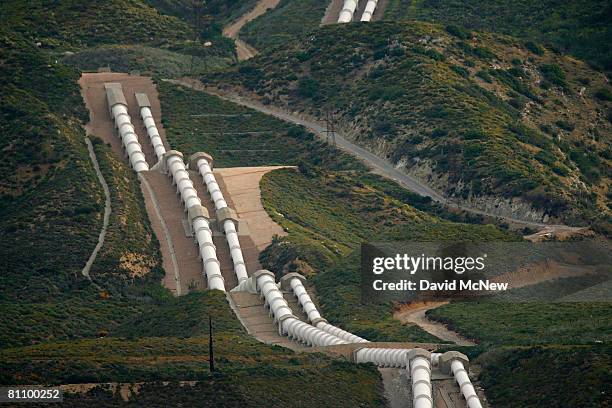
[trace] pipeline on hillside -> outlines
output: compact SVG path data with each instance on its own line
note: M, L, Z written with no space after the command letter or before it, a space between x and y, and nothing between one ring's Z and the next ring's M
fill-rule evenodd
M106 96L111 116L113 118L124 148L128 156L132 168L137 172L148 171L149 167L143 153L129 115L127 111L127 103L122 90L121 84L117 83L105 83Z
M249 279L245 266L236 230L237 220L231 217L221 218L218 213L228 213L229 209L212 171L212 158L204 153L195 153L190 159L190 167L198 169L215 204L219 221L223 224L239 284L234 291L246 290L258 292L263 299L279 329L279 333L299 342L311 346L327 346L354 343L368 343L367 340L329 324L320 314L303 285L304 277L296 273L288 274L277 284L273 273L266 270L257 271ZM365 348L357 349L353 356L357 363L370 362L382 367L404 368L409 370L412 384L413 404L414 408L433 408L431 385L431 366L438 366L440 370L454 376L467 403L469 408L483 408L465 368L468 358L459 352L431 353L422 349ZM207 210L201 204L183 161L182 153L172 150L166 151L154 121L146 94L137 94L137 100L141 109L142 119L158 159L172 178L187 212L199 247L210 289L225 290L224 283L212 238ZM127 111L127 105L119 84L104 84L112 86L107 87L107 99L132 165L137 172L149 170ZM294 316L279 286L291 289L312 324L305 323Z
M284 276L281 280L281 286L292 291L295 295L299 303L312 325L324 331L342 339L350 343L366 343L369 341L328 323L326 319L321 316L304 286L302 282L306 279L301 275L296 273L291 273Z
M241 248L237 230L239 223L235 211L228 207L220 188L212 171L212 157L207 154L199 151L190 157L189 168L194 170L197 168L201 176L214 203L217 214L217 223L223 228L229 248L236 276L239 283L249 278L248 275Z
M204 273L207 279L209 289L216 289L225 291L225 285L220 269L220 264L217 258L215 246L212 239L212 234L209 222L209 216L207 210L203 207L183 162L183 154L174 150L166 151L153 117L149 100L146 94L136 93L136 99L139 105L142 119L148 135L158 158L158 163L162 164L162 170L167 170L169 176L177 187L177 193L180 197L188 216L191 227L195 237L203 264Z

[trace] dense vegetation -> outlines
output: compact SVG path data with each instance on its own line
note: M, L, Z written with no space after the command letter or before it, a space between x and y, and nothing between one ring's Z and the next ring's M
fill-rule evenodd
M221 27L213 23L213 16L205 13L217 12L225 16L230 12L243 9L241 5L234 2L220 0L203 12L197 26L190 4L178 2L171 3L183 13L161 14L172 10L160 6L160 11L141 0L107 0L96 3L94 8L90 4L73 0L62 0L50 3L40 0L29 2L27 7L20 1L9 0L0 6L0 14L10 27L33 43L53 54L57 59L61 59L82 69L91 70L107 66L116 71L127 70L139 70L177 76L202 72L228 65L234 58L234 44L221 36ZM160 1L151 3L169 3Z
M413 172L447 194L461 200L492 196L522 201L551 216L582 224L588 219L604 226L609 215L608 200L611 125L608 116L611 106L604 96L609 88L603 75L593 71L583 63L541 49L533 50L519 41L486 33L469 33L422 23L414 24L378 23L366 25L330 26L273 52L267 52L229 72L205 78L222 86L233 84L255 93L263 102L288 107L322 118L328 110L335 111L341 128L358 142L376 153Z
M281 0L277 7L258 17L245 25L240 32L240 38L252 45L257 49L266 49L274 47L281 47L290 42L312 31L318 27L330 2L326 0Z
M475 339L490 346L504 344L515 345L562 344L593 344L597 342L609 342L612 338L609 327L609 317L612 312L612 306L608 303L549 303L537 302L515 303L479 302L454 302L427 312L429 317L443 322L469 338ZM475 315L480 317L474 320Z
M441 24L452 24L469 28L493 31L512 35L516 37L543 43L555 49L572 54L608 70L612 70L612 30L611 26L612 4L603 0L586 0L569 2L558 0L535 1L531 0L511 1L491 0L484 2L476 0L427 0L423 1L401 0L389 0L385 12L385 19L416 19L435 22Z
M433 337L412 326L403 326L391 316L391 304L378 305L362 304L361 298L358 247L361 242L390 239L421 241L450 240L516 240L516 236L502 231L491 225L473 225L450 222L418 210L390 195L377 183L377 179L367 179L358 173L318 171L309 170L306 174L287 170L277 170L265 176L262 182L262 198L266 209L273 219L289 232L288 237L277 240L262 254L262 263L280 275L296 271L305 275L313 275L315 288L318 295L324 316L343 327L371 340L388 341L435 341Z
M484 367L481 377L491 405L497 407L512 407L531 408L550 407L559 408L590 407L597 408L610 406L610 398L607 389L610 382L611 350L609 344L596 346L575 346L512 348L498 349L482 356L480 360Z

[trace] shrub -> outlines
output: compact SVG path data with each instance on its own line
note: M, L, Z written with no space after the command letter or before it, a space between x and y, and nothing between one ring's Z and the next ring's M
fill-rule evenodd
M540 70L545 79L556 85L563 87L567 87L566 75L565 74L561 67L555 64L549 64L540 66Z
M608 101L612 100L612 92L607 88L601 88L594 94L597 99L604 101Z
M312 78L304 78L299 81L298 86L298 95L308 98L313 98L319 95L320 91L320 85L318 81Z
M467 39L471 38L472 34L470 31L465 28L454 25L449 25L447 26L446 27L446 31L450 34L461 39Z
M544 48L538 44L532 41L529 41L525 43L525 48L532 52L533 53L540 56L545 54L544 53Z

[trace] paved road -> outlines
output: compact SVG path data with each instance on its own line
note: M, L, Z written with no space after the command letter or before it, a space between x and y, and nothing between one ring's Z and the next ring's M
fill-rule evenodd
M81 272L83 276L84 276L91 280L90 274L90 270L96 258L99 251L103 245L109 222L111 211L111 200L109 188L100 170L93 146L89 138L85 136L85 143L86 143L90 158L94 167L95 172L104 191L105 197L105 207L104 212L103 225L98 238L98 242Z
M422 196L430 197L435 201L445 205L450 208L456 208L474 214L495 218L518 225L540 228L546 228L556 231L578 231L585 227L574 227L558 224L548 224L541 222L520 219L489 213L483 210L454 203L422 182L395 168L392 164L350 141L340 134L336 132L336 143L338 147L359 158L375 172L396 182L402 186ZM274 107L264 105L259 102L237 95L224 92L218 89L206 87L196 80L182 79L180 80L165 80L170 82L213 94L221 98L295 124L301 125L309 129L323 139L327 139L325 125L314 120L306 119Z

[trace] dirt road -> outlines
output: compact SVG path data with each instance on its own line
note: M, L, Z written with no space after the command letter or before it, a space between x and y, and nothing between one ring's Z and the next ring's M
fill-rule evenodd
M396 312L394 313L394 317L403 323L408 323L415 324L427 332L445 341L449 341L462 346L473 346L475 343L448 329L444 324L433 321L427 318L426 313L429 309L434 309L449 302L424 302L422 303L405 305Z
M575 232L582 232L585 227L574 227L558 224L549 224L490 213L480 209L456 204L422 182L398 169L392 164L350 141L340 133L336 133L336 143L339 148L357 157L370 167L373 172L395 181L403 187L420 195L430 197L434 201L438 202L450 208L462 210L474 214L501 220L521 227L525 226L539 228L546 228L552 231L561 232L568 234ZM325 125L315 119L302 117L285 111L279 108L263 104L256 100L217 89L206 87L199 81L185 78L178 80L166 80L170 82L213 94L221 98L275 117L288 122L301 125L307 128L323 139L327 139Z
M254 8L223 29L223 36L235 40L237 51L237 55L239 62L253 57L257 54L257 50L243 41L239 39L238 33L245 24L263 14L269 9L275 8L281 0L260 0Z
M102 248L110 219L111 209L111 200L109 188L102 174L91 142L89 138L85 136L85 143L86 143L90 158L94 167L95 172L103 189L105 197L105 204L103 220L103 225L99 235L98 241L86 264L82 270L82 275L90 279L90 270L95 260L100 249Z

